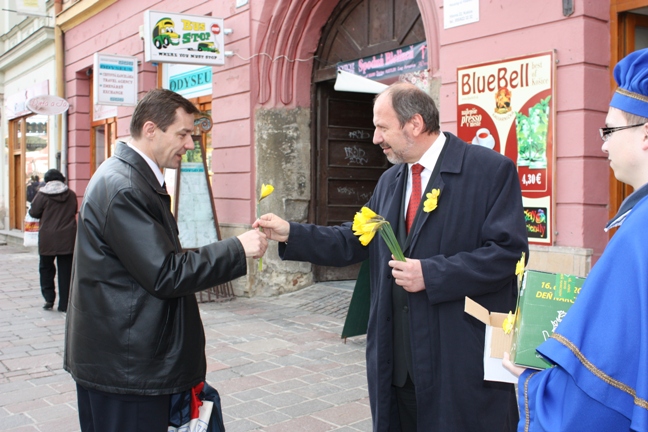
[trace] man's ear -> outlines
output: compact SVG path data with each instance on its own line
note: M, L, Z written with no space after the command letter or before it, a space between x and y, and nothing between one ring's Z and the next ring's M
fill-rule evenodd
M145 122L142 128L142 132L143 136L151 138L155 133L157 127L156 124L151 121L146 121L148 122Z
M417 113L408 121L412 124L413 130L412 128L412 133L415 137L421 134L425 128L425 125L421 115Z

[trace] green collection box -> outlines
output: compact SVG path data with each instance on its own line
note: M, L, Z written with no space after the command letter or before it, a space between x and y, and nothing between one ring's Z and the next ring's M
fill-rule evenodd
M563 274L550 273L528 270L524 274L516 309L516 317L511 348L511 356L513 363L525 367L537 369L544 369L551 366L535 349L551 336L565 316L577 297L586 278Z

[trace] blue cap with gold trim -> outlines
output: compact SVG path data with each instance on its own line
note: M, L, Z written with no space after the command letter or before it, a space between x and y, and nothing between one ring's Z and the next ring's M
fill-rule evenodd
M610 106L632 114L648 118L648 49L643 49L631 53L621 60L614 69L614 77L617 83L618 87L610 103Z

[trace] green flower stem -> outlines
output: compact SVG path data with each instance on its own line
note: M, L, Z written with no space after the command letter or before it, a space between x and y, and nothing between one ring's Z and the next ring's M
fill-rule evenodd
M378 229L381 235L395 259L400 261L405 262L406 260L399 244L393 232L391 225L387 222Z
M261 271L263 270L263 258L262 256L259 260L258 270ZM261 201L260 199L257 203L257 218L261 217L260 216L260 201ZM263 229L262 226L261 228L260 226L259 229L262 233Z

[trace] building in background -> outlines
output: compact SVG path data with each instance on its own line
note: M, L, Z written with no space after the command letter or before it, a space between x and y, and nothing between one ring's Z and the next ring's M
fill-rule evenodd
M521 169L521 182L532 189L541 185L549 200L544 213L529 205L530 229L549 230L531 237L530 268L585 276L610 239L602 228L630 191L613 178L597 130L603 125L612 91L611 67L628 52L648 46L648 0L611 0L596 2L581 0L516 1L380 0L184 0L64 0L55 21L64 47L57 72L65 82L64 95L71 106L67 116L65 155L71 188L81 197L94 171L111 153L116 138L127 138L132 106L99 106L93 88L98 76L94 61L95 53L136 58L138 64L137 97L156 87L170 88L192 99L214 126L196 133L205 150L213 203L222 237L235 236L249 227L258 212L272 211L290 220L334 225L349 219L368 199L378 177L388 166L380 150L372 144L372 93L334 90L339 68L387 84L398 79L411 81L428 91L440 105L442 129L471 140L461 122L461 111L473 112L462 71L484 74L479 97L493 98L494 121L508 121L506 132L519 147L513 156ZM261 274L251 261L249 275L235 282L234 289L237 295L272 295L295 290L316 281L354 278L358 268L336 269L279 261L275 248L270 248ZM171 59L182 32L190 32L192 56L225 54L224 66L193 65L146 61L145 42L157 39L156 49ZM538 54L547 54L553 64L544 63L552 78L541 99L518 106L522 74L528 80ZM545 110L548 121L540 156L514 140L516 125ZM223 29L166 20L177 14L224 19ZM262 182L275 185L275 193L256 206ZM483 139L473 138L474 143L486 143L501 152L510 141L491 142L487 132ZM156 22L145 30L145 11L168 13ZM201 40L226 29L222 47ZM505 72L506 80L500 79L499 70L520 63L520 70ZM537 171L551 168L551 180ZM493 132L487 123L471 123Z
M61 116L52 116L32 113L25 104L30 97L57 93L54 26L56 9L61 6L54 1L32 3L19 0L2 0L2 10L0 17L0 90L2 94L2 114L0 122L0 130L3 141L0 173L0 229L22 231L27 204L26 195L26 186L32 176L39 176L40 181L48 168L60 168L61 142Z

